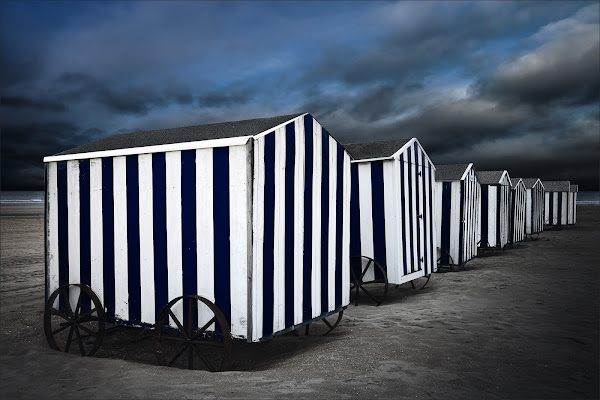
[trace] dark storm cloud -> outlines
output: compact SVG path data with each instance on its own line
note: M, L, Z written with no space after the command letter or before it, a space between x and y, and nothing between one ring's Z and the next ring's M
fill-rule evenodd
M24 97L9 97L5 96L1 98L1 105L11 108L30 108L39 110L54 111L63 111L67 110L67 106L62 102L54 100L36 99Z

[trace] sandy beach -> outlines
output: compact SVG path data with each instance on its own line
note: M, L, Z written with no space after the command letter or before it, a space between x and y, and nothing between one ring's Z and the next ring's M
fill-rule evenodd
M548 399L597 399L599 395L599 371L600 207L578 207L578 224L573 227L542 233L538 240L507 247L506 251L473 260L459 273L436 273L424 290L412 290L409 284L390 288L386 302L377 308L365 298L358 307L349 306L339 327L328 336L288 334L259 344L235 343L230 371L219 373L183 370L156 366L150 332L131 328L118 330L106 337L102 347L94 357L83 358L50 350L44 337L42 322L44 299L44 240L42 206L11 207L2 207L1 230L0 318L1 323L0 390L3 398L312 398L462 398L485 399L525 398Z

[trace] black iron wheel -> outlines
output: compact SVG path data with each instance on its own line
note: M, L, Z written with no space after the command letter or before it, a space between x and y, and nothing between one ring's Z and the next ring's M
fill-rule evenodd
M386 270L382 267L380 263L369 257L360 255L351 257L351 267L350 292L355 291L355 306L357 306L360 295L361 290L379 306L384 300L387 294L388 288L388 282ZM369 284L383 284L383 293L381 294L372 292L364 286ZM368 271L372 271L375 279L367 281L363 281ZM363 260L367 261L366 266L362 270Z
M317 334L324 336L328 334L334 330L339 324L343 316L344 309L336 314L333 314L326 317L320 319L325 325L327 330L323 334L321 329L317 329ZM305 325L305 335L309 335L310 327L314 322L313 323Z
M425 287L429 282L431 278L432 274L427 274L429 275L426 275L422 278L425 278L425 281L418 290L421 290L425 288ZM414 289L416 288L414 281L415 283L416 279L410 281L413 290ZM454 267L454 265L452 270L455 271ZM420 278L416 278L419 279L420 281Z
M50 347L56 350L67 352L74 350L82 356L92 356L101 346L105 332L105 311L98 297L89 286L82 284L68 284L60 287L53 292L47 301L44 314L44 332Z
M230 358L232 346L232 339L229 326L224 315L216 305L206 298L195 295L188 295L175 298L164 307L158 317L155 324L154 350L159 364L163 366L177 366L190 369L199 369L203 367L212 372L222 371L226 366ZM183 323L177 318L175 308L183 307L185 317ZM205 320L198 320L199 310L201 310Z

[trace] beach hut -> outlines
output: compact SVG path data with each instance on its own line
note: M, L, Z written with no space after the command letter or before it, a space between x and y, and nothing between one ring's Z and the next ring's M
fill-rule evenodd
M472 163L461 164L437 165L435 173L435 218L437 249L437 258L440 266L446 265L455 268L463 265L477 255L477 247L479 231L481 188L477 175Z
M567 223L570 225L574 225L576 222L576 205L577 199L578 185L570 185L570 188L568 196L568 219Z
M479 248L492 248L497 247L502 248L509 242L510 211L511 181L508 173L505 169L498 171L479 171L477 172L481 186L481 214Z
M168 307L168 326L176 327L175 317L186 327L197 328L211 318L199 310L197 315L188 314L181 303L171 304L184 295L201 296L224 315L232 337L250 342L258 342L342 311L349 302L350 186L350 155L309 113L116 135L45 158L47 202L46 221L46 299L64 284L85 284L95 292L106 312L106 320L116 324L147 327L159 323L159 313ZM70 303L75 304L77 293L71 295Z
M531 237L533 235L538 234L543 231L544 221L544 187L542 181L537 178L521 178L525 186L526 192L525 234Z
M543 181L543 185L545 189L545 225L552 226L562 226L568 224L568 205L570 189L570 181Z
M525 240L525 222L526 216L527 192L523 180L520 178L514 178L510 180L512 184L511 199L510 236L508 241L512 244Z
M414 138L377 142L349 144L345 146L352 157L351 214L351 232L350 243L352 256L362 256L362 263L352 264L352 268L359 268L355 275L364 275L364 282L378 280L382 277L372 260L384 268L388 283L401 284L424 276L428 276L437 269L436 260L436 236L434 230L433 188L435 177L435 167L418 141Z

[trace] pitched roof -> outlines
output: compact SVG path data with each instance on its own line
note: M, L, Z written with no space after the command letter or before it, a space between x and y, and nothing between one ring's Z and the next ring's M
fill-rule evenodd
M519 182L522 182L522 178L512 178L511 181L512 187L513 189L517 187Z
M437 165L435 173L435 181L456 181L460 180L464 174L466 169L468 168L470 164L449 164L445 165Z
M570 188L570 181L544 181L542 182L547 192L569 192Z
M505 171L501 170L502 171L479 171L477 172L479 180L481 184L499 184L500 180L502 176Z
M396 139L398 140L393 140L374 142L369 142L348 144L344 145L346 149L355 160L359 160L390 157L394 154L408 142L412 139Z
M578 185L570 185L570 192L578 192Z
M512 178L515 179L522 179L525 186L528 189L532 188L538 180L538 178Z
M175 128L137 132L113 135L96 141L61 152L55 155L62 155L121 149L188 142L247 136L253 136L266 131L299 116L305 113L294 114L264 118L208 124Z

